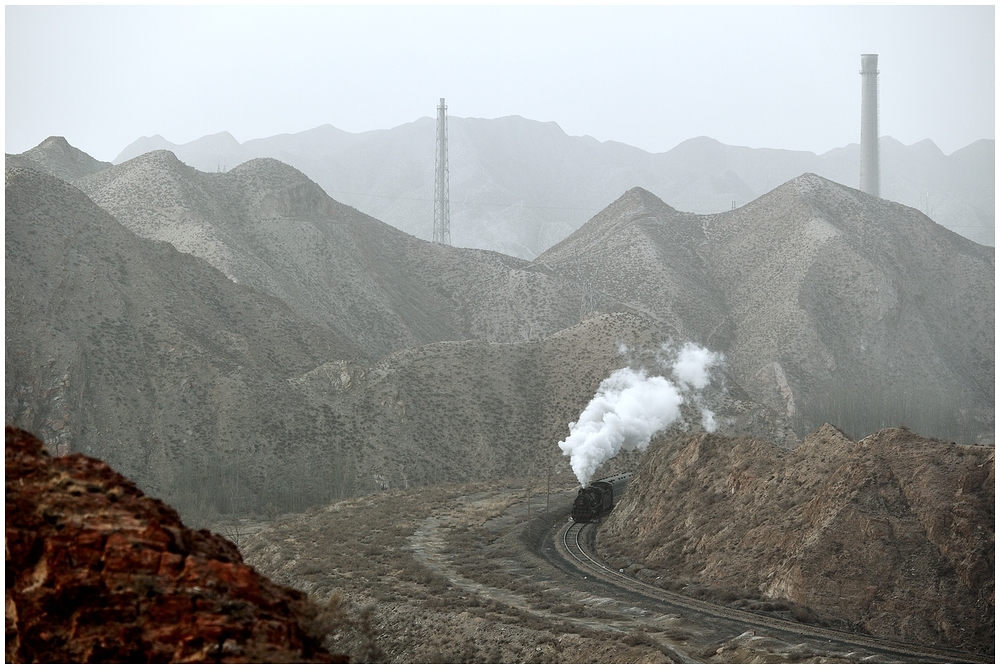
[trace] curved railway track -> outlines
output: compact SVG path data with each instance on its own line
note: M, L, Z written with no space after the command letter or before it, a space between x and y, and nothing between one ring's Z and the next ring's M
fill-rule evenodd
M820 640L834 640L864 648L888 652L898 656L917 660L956 663L994 663L994 658L975 655L956 650L921 646L830 629L734 609L706 602L658 588L611 568L593 556L585 547L587 537L581 541L581 534L592 535L593 525L569 522L556 533L555 547L564 559L571 561L581 570L609 584L676 607L749 625L753 628L761 628L792 633Z

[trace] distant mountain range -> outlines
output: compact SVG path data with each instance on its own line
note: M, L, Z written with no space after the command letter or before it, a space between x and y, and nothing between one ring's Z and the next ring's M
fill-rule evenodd
M566 135L558 125L511 116L495 119L449 117L451 236L455 246L493 250L531 260L575 230L630 187L642 187L682 212L717 213L743 205L803 173L813 173L847 186L858 186L859 144L853 144L823 153L728 146L706 137L693 138L666 152L654 154L620 143ZM172 151L182 162L207 172L226 170L252 158L271 157L296 167L336 199L424 240L432 238L435 123L430 117L390 129L351 134L327 125L303 132L239 142L226 131L177 146L160 136L143 137L124 149L113 162L117 164L158 148ZM995 141L982 139L946 157L929 139L907 147L888 136L882 137L882 197L916 208L940 224L980 244L993 245L995 218Z
M813 174L802 174L739 208L714 214L683 213L641 186L628 188L577 230L531 261L490 251L440 246L414 237L333 199L302 172L273 158L253 159L223 173L199 171L160 149L108 168L55 138L24 154L8 156L6 174L6 420L41 436L56 449L76 449L100 457L190 514L294 509L349 493L430 483L569 472L555 445L608 373L631 362L656 370L655 352L663 341L694 341L726 355L725 381L706 390L724 433L761 435L787 446L826 420L856 434L905 421L916 431L963 441L994 439L994 251L949 231L914 209L870 196Z

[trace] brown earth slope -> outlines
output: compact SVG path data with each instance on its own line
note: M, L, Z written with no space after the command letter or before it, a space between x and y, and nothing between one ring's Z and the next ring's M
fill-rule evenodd
M316 636L318 608L301 592L275 584L244 563L236 547L218 535L186 528L172 508L146 496L134 484L100 461L77 454L51 459L41 442L28 433L7 426L5 450L5 588L6 662L74 662L344 661L348 658L329 654Z
M923 438L901 428L885 430L855 443L827 424L789 453L766 441L703 434L655 441L623 498L600 531L598 543L611 564L691 594L707 594L717 600L769 610L775 602L791 607L797 617L873 635L991 655L994 651L994 499L994 447L949 444Z

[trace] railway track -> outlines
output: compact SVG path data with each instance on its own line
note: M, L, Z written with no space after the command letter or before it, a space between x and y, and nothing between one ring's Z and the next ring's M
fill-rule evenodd
M804 624L725 607L664 590L646 583L612 568L595 558L586 547L587 540L593 532L593 525L569 522L556 533L555 549L566 559L570 561L583 571L609 584L676 607L749 625L751 629L767 629L795 634L818 640L834 640L863 648L887 652L905 659L954 663L994 663L994 658L965 653L957 650L920 646Z

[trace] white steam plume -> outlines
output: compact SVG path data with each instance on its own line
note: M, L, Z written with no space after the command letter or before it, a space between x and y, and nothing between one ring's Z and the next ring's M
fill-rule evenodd
M683 390L693 389L702 390L709 384L712 367L722 362L723 358L721 353L712 352L695 344L689 342L684 345L678 355L676 360L672 366L673 375Z
M587 486L599 466L622 451L645 450L654 435L670 426L681 417L680 407L687 400L682 393L704 389L710 381L711 367L722 362L722 356L692 344L685 344L671 368L677 385L662 376L648 376L645 370L634 370L628 367L616 370L601 383L595 396L583 411L578 421L569 424L570 435L559 443L560 450L571 459L571 466L582 486ZM713 412L702 406L700 395L694 393L693 401L701 410L703 427L710 433L716 428Z

